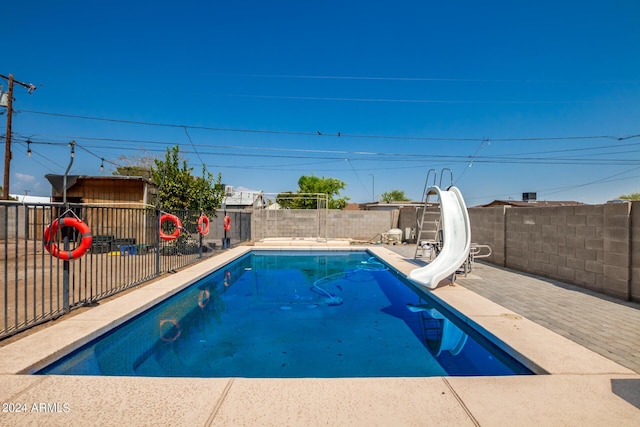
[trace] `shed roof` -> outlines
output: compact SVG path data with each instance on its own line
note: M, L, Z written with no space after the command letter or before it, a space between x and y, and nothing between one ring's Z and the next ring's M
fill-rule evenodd
M152 181L147 178L139 176L121 176L117 175L103 176L77 175L67 175L66 190L72 187L80 180L85 180L89 179L94 180L133 180L142 181L149 184L155 185ZM62 193L64 189L64 175L52 174L46 174L45 177L50 183L55 191L59 193Z

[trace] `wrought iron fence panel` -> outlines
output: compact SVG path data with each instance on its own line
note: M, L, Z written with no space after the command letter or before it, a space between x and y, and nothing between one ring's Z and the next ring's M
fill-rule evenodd
M2 201L0 205L0 257L3 261L0 272L0 339L60 316L78 307L95 304L100 300L164 274L179 269L215 253L223 247L225 233L222 213L204 212L210 221L209 234L201 234L197 224L202 212L187 211L171 212L180 220L182 227L177 238L170 240L160 239L160 216L163 212L151 207L126 207L62 204L28 204ZM63 258L76 250L83 240L78 229L69 226L51 227L54 220L63 218L77 218L90 228L92 240L86 254L67 260L51 255L56 247ZM228 212L233 226L226 232L232 246L251 239L251 214L244 212ZM45 231L49 229L49 239L45 242Z

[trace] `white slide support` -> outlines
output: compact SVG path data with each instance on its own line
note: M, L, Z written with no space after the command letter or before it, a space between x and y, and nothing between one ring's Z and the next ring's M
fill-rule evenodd
M409 279L422 286L432 289L437 287L440 281L453 274L467 261L471 247L470 236L470 226L467 208L461 193L458 188L453 186L446 190L441 190L437 185L429 188L429 193L437 193L440 201L442 241L442 249L435 259L424 267L416 268L409 273Z

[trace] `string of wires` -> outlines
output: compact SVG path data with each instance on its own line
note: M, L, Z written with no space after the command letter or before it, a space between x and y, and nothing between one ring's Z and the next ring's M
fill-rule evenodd
M431 161L462 163L490 163L495 164L506 163L576 165L640 165L640 160L628 156L618 157L608 157L640 152L640 142L634 143L619 144L614 147L609 145L569 149L495 155L478 155L478 150L471 156L466 155L423 153L402 153L373 151L369 152L342 150L308 149L275 147L262 147L233 145L195 144L189 136L190 148L180 147L183 154L195 154L204 165L203 155L222 157L274 158L285 159L313 160L326 162L337 161L362 161L414 163L424 164ZM65 147L70 139L76 140L79 148L94 157L116 166L121 165L94 151L101 150L116 151L119 155L124 151L132 151L139 152L141 148L130 145L134 143L144 144L145 151L163 153L166 148L177 144L175 142L148 140L104 138L75 135L75 136L57 136L66 141L56 142L35 136L27 138L18 136L13 140L24 145L28 141L30 146L43 145ZM121 141L123 145L104 144ZM561 155L569 152L572 155Z
M46 115L79 119L102 121L126 124L131 124L148 126L178 128L224 132L257 133L284 135L317 136L345 138L393 139L415 141L464 141L481 142L488 138L463 138L408 136L392 135L358 134L351 134L338 132L330 133L319 130L313 131L298 131L276 130L217 127L203 126L149 122L86 116L57 113L29 110L22 110L18 112L25 113ZM489 138L492 142L544 141L573 140L603 139L622 140L640 137L640 133L626 136L595 135L544 137L506 138Z
M201 126L136 121L24 110L23 113L41 114L75 119L103 121L115 123L168 128L183 129L189 143L187 147L181 146L180 150L184 155L195 154L205 168L231 168L294 171L297 166L307 173L310 165L323 165L323 171L344 171L345 160L365 188L358 175L358 170L368 171L372 168L366 162L376 162L375 170L395 170L400 163L403 168L415 168L424 169L424 165L479 164L523 164L601 166L607 165L622 166L640 166L640 160L627 154L640 152L640 142L622 142L627 140L639 138L640 134L616 136L612 135L583 135L539 137L493 138L473 138L445 137L334 133L319 131L301 131L253 129ZM472 155L438 154L431 150L427 153L408 153L369 151L314 149L277 147L262 147L226 144L195 144L188 130L260 134L284 135L303 138L316 137L328 138L414 141L431 142L435 144L472 142L480 144ZM69 140L75 140L78 148L101 161L101 169L105 162L117 168L123 166L108 157L121 158L125 152L140 152L140 145L144 146L144 151L152 153L165 153L168 148L180 144L175 142L149 139L114 138L86 135L36 135L29 137L19 136L15 139L19 144L31 146L40 145L66 147ZM480 151L489 140L493 143L599 140L608 142L596 146L508 153L497 155L479 155ZM257 164L223 161L228 157L236 158L259 159ZM221 161L217 164L206 164L202 156L211 156ZM266 158L287 160L286 165L262 161ZM337 169L330 169L324 166L335 162ZM46 155L47 165L51 167L50 155ZM357 162L363 167L357 169L353 164ZM560 188L549 191L564 191ZM294 165L290 160L297 160ZM381 163L390 165L385 167Z

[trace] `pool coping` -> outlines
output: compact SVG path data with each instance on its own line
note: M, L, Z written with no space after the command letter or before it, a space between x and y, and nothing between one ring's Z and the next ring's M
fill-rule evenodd
M61 356L74 350L168 297L178 292L205 276L211 271L221 267L253 250L284 251L317 251L321 250L354 251L366 250L381 258L405 277L417 266L402 256L382 246L352 246L348 248L325 245L310 246L284 246L237 247L176 273L51 326L8 345L0 348L0 374L26 374L42 368ZM459 318L488 337L496 344L537 374L634 374L632 370L622 366L483 297L457 284L441 285L430 293L450 308ZM546 343L542 347L539 342Z
M309 424L340 424L349 419L368 420L381 426L394 413L393 420L410 424L424 415L406 412L426 404L428 399L436 399L439 404L427 411L445 424L474 425L485 422L518 421L518 414L505 413L504 402L520 403L527 406L523 413L544 409L546 415L539 414L530 424L541 424L545 417L556 422L560 419L583 420L588 424L616 419L620 425L632 425L639 415L637 395L640 375L456 284L440 286L432 294L447 304L467 322L486 331L501 346L536 372L551 375L504 377L462 377L331 379L247 379L243 378L211 379L117 377L78 377L23 375L42 367L196 281L205 275L252 250L369 250L404 275L418 266L406 258L382 246L336 246L318 244L306 246L244 246L234 248L44 329L0 348L0 397L3 402L24 400L33 403L53 399L74 400L70 413L96 410L106 416L108 405L94 402L98 397L75 392L77 386L96 391L99 395L112 387L121 390L134 403L148 406L130 418L117 418L111 413L105 420L128 420L130 425L140 425L134 421L161 402L166 406L179 404L156 394L154 387L168 385L176 390L206 389L209 399L203 403L206 413L193 416L196 422L242 424L250 420L270 424L290 424L303 419ZM343 409L342 418L322 412L312 412L319 404L346 394L353 404ZM20 416L0 413L2 424L20 423ZM294 401L307 403L306 410L295 404L297 415L286 409ZM187 425L183 416L174 419L177 425ZM256 396L267 406L255 406ZM277 401L269 397L277 389ZM135 390L134 396L127 392L128 388ZM382 398L390 393L395 399ZM65 411L58 411L62 421ZM615 392L616 387L627 392ZM367 415L361 412L369 407Z

